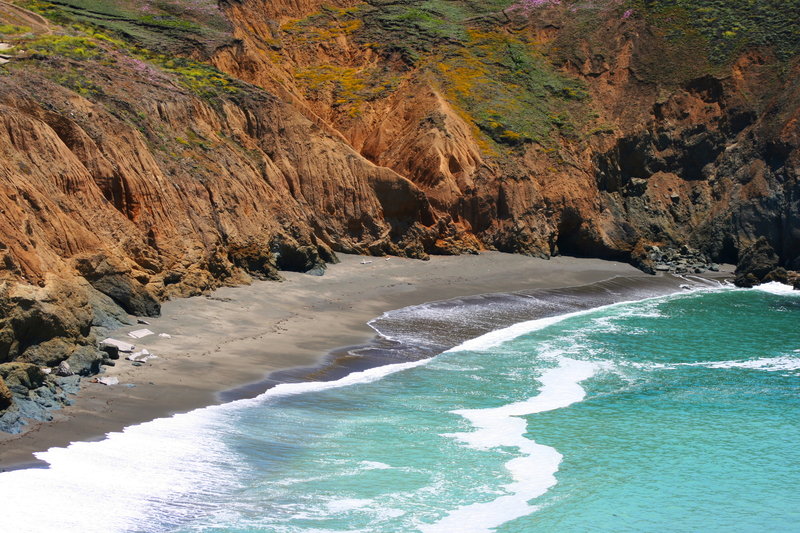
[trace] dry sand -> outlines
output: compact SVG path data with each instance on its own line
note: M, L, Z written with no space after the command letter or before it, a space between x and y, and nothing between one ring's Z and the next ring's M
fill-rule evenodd
M107 432L118 431L127 426L220 402L217 392L262 379L273 370L317 364L332 349L366 342L375 335L365 322L389 310L425 302L474 294L584 285L622 275L654 280L626 264L591 259L559 258L544 260L489 251L478 256L434 257L429 261L340 255L341 264L331 265L323 277L285 272L285 282L256 282L248 286L220 289L209 295L165 302L160 319L148 319L150 325L131 326L115 332L114 338L136 344L137 349L146 348L159 357L137 368L122 358L104 374L118 377L121 384L108 387L85 379L73 405L56 412L54 421L39 424L20 436L0 435L0 470L35 464L32 453L75 441L101 439ZM125 334L140 327L171 335L169 339L152 335L135 341Z

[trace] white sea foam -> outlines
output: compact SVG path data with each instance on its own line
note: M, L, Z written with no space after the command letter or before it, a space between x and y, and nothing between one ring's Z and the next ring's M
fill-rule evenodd
M457 346L446 351L448 352L467 351L476 351L489 349L505 342L531 332L539 330L567 319L585 314L602 309L602 307L589 310L578 311L561 315L517 323L511 326L490 332L473 339L468 340Z
M344 499L338 499L327 501L327 510L333 513L340 513L366 508L374 504L374 500L366 499L342 498Z
M754 287L755 290L766 292L773 294L780 295L796 295L800 296L800 291L796 291L793 286L785 284L778 282L768 282Z
M364 469L369 470L380 470L393 469L394 467L385 463L374 461L361 461L360 464Z
M159 531L150 521L165 518L179 522L182 516L189 518L214 509L194 507L198 499L214 501L213 497L202 497L235 485L239 461L224 443L224 435L231 431L226 416L237 409L267 402L280 397L373 382L391 374L426 364L425 360L373 368L351 374L337 381L281 384L257 397L205 408L125 428L122 432L109 433L103 441L71 443L67 448L52 448L35 456L49 464L48 469L30 469L0 473L0 497L3 525L8 531L105 533L135 530ZM47 494L46 512L42 512L41 494Z
M448 533L454 531L469 533L487 532L508 521L530 514L536 510L536 506L530 505L529 501L540 496L557 483L555 476L562 458L561 454L553 448L526 438L527 424L521 416L562 408L582 400L586 393L579 383L595 374L596 367L595 363L562 357L558 367L548 370L539 378L542 387L538 395L527 400L495 408L452 411L468 419L474 427L474 431L449 435L473 449L487 450L500 447L517 447L521 455L507 462L505 466L515 481L502 487L508 494L489 502L467 505L451 511L444 518L433 524L419 525L424 533Z
M758 370L772 372L783 372L800 370L800 357L793 355L782 355L775 357L765 357L756 359L744 360L704 361L688 363L676 363L668 364L648 362L621 362L615 363L619 366L628 366L645 370L675 370L682 367L694 367L714 369L739 369Z
M56 531L89 533L139 530L160 531L152 522L165 519L180 523L181 517L194 518L203 513L216 511L207 508L214 495L236 485L239 460L224 442L231 431L230 417L239 409L268 403L282 397L374 382L391 374L427 364L430 359L374 368L350 374L337 381L282 384L257 397L205 408L125 428L122 432L109 433L103 441L74 443L65 448L52 448L35 456L49 464L49 468L14 471L0 474L0 498L3 524L9 531L46 532ZM565 406L582 398L583 389L577 384L591 374L591 364L563 358L560 366L542 375L543 393L528 401L492 410L461 413L476 425L477 432L464 434L464 442L476 445L485 438L485 446L518 446L523 455L506 464L515 481L506 487L510 494L486 505L493 518L481 521L484 529L532 511L527 501L551 487L562 456L557 451L524 438L525 422L516 416ZM537 329L541 329L571 317L598 310L594 309L521 323L466 342L453 350L484 349ZM439 524L457 524L458 517L469 515L472 524L480 523L471 515L479 509L470 506L452 512ZM47 493L46 512L42 512L41 496ZM451 530L466 531L463 523Z
M774 357L768 357L750 360L734 360L700 363L682 364L679 366L700 366L715 369L731 369L736 368L743 369L760 370L774 372L800 370L800 357L788 355Z

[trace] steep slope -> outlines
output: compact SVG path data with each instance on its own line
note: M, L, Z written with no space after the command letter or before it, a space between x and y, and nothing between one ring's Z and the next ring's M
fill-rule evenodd
M74 372L92 374L110 357L97 349L94 327L111 327L125 318L115 307L135 315L156 315L162 298L193 295L226 283L246 283L250 276L276 279L280 269L321 273L326 262L336 261L332 249L361 253L390 253L423 258L441 229L424 194L408 180L361 157L338 136L325 132L290 106L266 92L231 79L213 69L187 59L173 59L85 27L80 30L59 29L31 36L28 28L11 29L15 55L0 80L0 188L2 275L0 333L0 363L15 361L27 364L25 372L66 361Z
M556 252L649 261L644 252L652 243L675 248L687 243L716 261L732 261L760 236L766 236L787 266L793 266L798 254L795 219L797 127L797 16L771 4L732 9L724 2L569 2L539 1L471 3L450 1L402 2L300 3L289 9L261 0L225 3L238 42L217 52L211 60L222 70L283 95L312 120L341 134L360 154L409 178L425 192L437 213L451 218L458 229L475 235L487 247L546 256Z

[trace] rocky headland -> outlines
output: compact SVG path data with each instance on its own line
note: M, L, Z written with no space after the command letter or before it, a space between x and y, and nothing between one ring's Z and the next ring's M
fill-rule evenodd
M494 250L544 257L562 254L624 260L650 273L712 271L717 263L738 263L737 283L746 286L772 279L797 284L800 261L800 5L796 2L747 4L685 0L494 0L477 5L457 0L399 1L166 0L154 2L64 0L0 2L0 409L3 428L18 431L24 418L47 418L48 408L66 401L79 376L90 376L116 360L98 346L108 330L160 312L160 302L259 279L281 279L281 270L322 274L339 252L416 258Z

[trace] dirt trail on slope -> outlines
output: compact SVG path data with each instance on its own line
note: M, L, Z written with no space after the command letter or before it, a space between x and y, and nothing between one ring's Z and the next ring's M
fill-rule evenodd
M53 34L53 29L49 21L41 15L16 5L0 0L0 22L18 26L25 26L31 28L33 33L42 34Z

